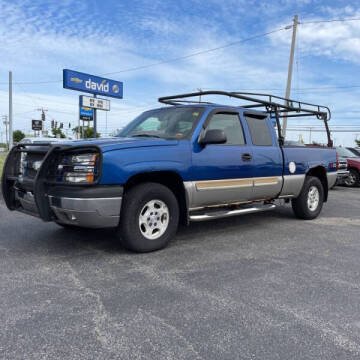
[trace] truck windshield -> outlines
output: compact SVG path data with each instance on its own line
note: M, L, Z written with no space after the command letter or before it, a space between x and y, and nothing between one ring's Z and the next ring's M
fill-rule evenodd
M358 157L355 154L346 148L340 147L338 147L337 150L339 156L342 157L349 158L353 158Z
M145 112L131 122L122 130L121 130L117 136L122 137L150 137L170 139L181 139L190 137L194 128L204 111L204 108L198 107L179 107L181 108L172 107L168 108L158 109Z

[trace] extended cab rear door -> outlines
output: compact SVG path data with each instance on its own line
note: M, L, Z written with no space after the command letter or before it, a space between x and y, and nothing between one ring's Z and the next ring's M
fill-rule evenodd
M280 193L282 185L283 165L282 153L278 143L278 140L269 116L256 114L251 112L244 112L243 115L252 146L253 178L254 176L253 200L267 199L275 197Z

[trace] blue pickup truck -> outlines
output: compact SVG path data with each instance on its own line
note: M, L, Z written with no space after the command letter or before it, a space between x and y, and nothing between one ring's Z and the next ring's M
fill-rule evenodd
M327 122L330 118L329 108L268 95L215 91L202 92L163 97L158 100L168 106L144 112L130 123L115 138L82 140L63 143L19 144L12 149L6 160L2 177L2 193L8 208L36 216L46 221L53 221L64 227L104 228L109 227L117 228L117 236L126 248L139 252L153 251L164 247L175 236L179 223L188 224L193 221L201 221L273 209L281 199L291 203L295 215L302 219L313 219L317 217L328 197L328 190L335 184L337 173L337 158L331 140ZM324 122L328 137L328 147L287 146L281 132L281 118L311 116ZM236 105L222 105L202 100L206 97L225 96L236 101Z

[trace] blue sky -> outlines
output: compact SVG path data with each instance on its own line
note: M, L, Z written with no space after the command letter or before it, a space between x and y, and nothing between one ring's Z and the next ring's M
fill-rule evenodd
M105 119L105 112L99 113L99 127L101 132L110 132L120 127L144 110L158 106L156 99L160 96L203 89L247 90L256 89L284 96L286 82L291 30L283 30L270 35L204 54L137 70L130 70L234 42L291 24L294 13L298 14L300 22L296 48L291 98L329 105L334 113L331 125L360 125L360 21L325 23L305 23L320 20L343 18L360 18L360 4L356 1L280 0L276 1L228 0L159 1L71 0L54 1L0 0L0 115L7 114L7 86L8 70L12 70L14 79L14 128L29 131L31 118L39 118L38 107L48 108L47 118L75 125L77 121L78 92L62 89L62 68L68 68L97 75L112 73L110 77L124 82L124 100L112 100L112 110ZM336 142L351 145L356 134L335 133ZM320 134L312 137L316 140L324 139ZM290 135L296 138L299 134L295 132Z

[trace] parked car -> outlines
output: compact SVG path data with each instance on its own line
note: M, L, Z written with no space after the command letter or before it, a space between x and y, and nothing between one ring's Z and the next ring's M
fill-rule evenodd
M356 156L353 152L348 149L344 147L336 147L337 151L339 155L339 157L341 157L347 160L349 175L344 181L345 185L353 187L354 186L360 186L360 157Z
M347 149L351 151L355 156L360 157L360 149L358 148L351 147L347 147Z
M69 140L58 138L52 137L54 138L48 137L26 137L28 138L23 138L20 142L20 144L46 143L57 143L67 141Z
M350 173L348 169L348 166L347 159L343 157L339 156L338 150L337 152L337 178L335 185L344 185L346 180L348 180L349 175Z
M51 145L21 144L13 148L6 161L2 182L2 192L8 208L37 216L46 221L53 221L65 227L75 226L93 228L116 227L118 236L126 248L139 252L146 252L162 248L175 236L179 222L187 224L193 221L201 221L269 210L276 207L275 200L280 199L291 202L295 216L308 221L317 217L328 198L328 189L334 185L337 175L337 158L328 132L328 147L315 148L298 146L284 146L279 119L285 111L292 116L312 115L327 122L331 112L325 107L290 101L274 96L254 95L216 91L208 91L162 98L158 100L170 106L145 112L123 129L117 137L109 139L91 139ZM220 95L250 103L249 107L233 106L199 102L197 98L191 103L191 97ZM270 116L275 114L278 127L276 133Z

